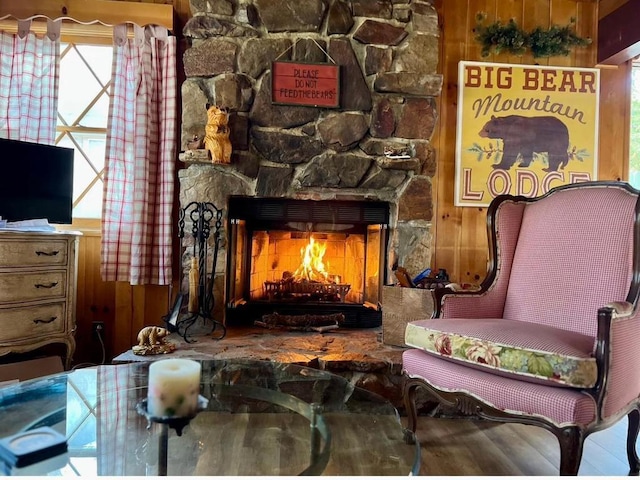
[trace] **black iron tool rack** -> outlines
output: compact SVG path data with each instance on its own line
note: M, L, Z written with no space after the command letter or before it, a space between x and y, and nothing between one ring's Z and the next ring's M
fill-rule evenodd
M193 256L198 259L199 278L197 291L198 299L198 311L189 313L184 317L177 320L174 328L189 344L196 341L188 338L188 330L200 319L206 324L211 323L211 329L210 333L214 339L221 340L226 334L226 327L220 322L213 319L213 314L214 301L213 288L218 255L222 238L222 210L216 207L212 202L192 202L179 211L178 234L179 238L184 239L186 219L191 221L191 234L194 240L193 247ZM207 272L207 264L210 248L214 249L210 255L212 260L211 270Z

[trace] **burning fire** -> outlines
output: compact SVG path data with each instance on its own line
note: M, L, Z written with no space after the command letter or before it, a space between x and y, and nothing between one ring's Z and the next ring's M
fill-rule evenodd
M324 259L328 249L327 242L318 242L310 235L308 241L300 250L301 260L299 265L294 272L287 270L283 271L281 280L264 282L264 290L269 300L278 299L289 301L299 300L304 301L310 300L324 302L344 302L347 295L352 285L342 283L341 275L329 275L330 263Z
M302 259L300 265L294 273L292 278L296 281L306 281L310 282L333 283L325 266L323 260L327 248L326 243L316 242L313 237L310 237L309 243L304 247L300 251Z

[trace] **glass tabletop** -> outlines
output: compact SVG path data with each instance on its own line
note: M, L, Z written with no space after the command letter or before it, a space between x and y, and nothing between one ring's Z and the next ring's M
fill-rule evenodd
M66 454L5 473L38 475L118 476L169 475L297 475L303 473L318 475L417 475L420 463L419 446L410 432L403 429L396 408L382 397L353 385L341 376L299 365L245 360L201 360L200 394L207 404L181 432L151 421L139 412L140 402L146 398L149 362L97 366L40 378L0 388L0 438L44 427L51 427L66 437L68 450Z

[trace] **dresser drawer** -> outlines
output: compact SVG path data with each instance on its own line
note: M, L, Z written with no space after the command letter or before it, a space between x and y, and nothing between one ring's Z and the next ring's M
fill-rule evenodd
M0 273L0 302L14 303L38 299L45 299L64 297L66 294L66 270L57 270L55 271L50 271L27 273Z
M66 302L62 302L49 304L26 307L10 308L0 309L0 329L2 341L17 340L28 338L35 338L57 333L63 333L65 329Z
M58 265L63 266L67 264L67 243L64 239L48 240L27 240L13 239L0 242L0 268L5 267L17 267L47 265Z

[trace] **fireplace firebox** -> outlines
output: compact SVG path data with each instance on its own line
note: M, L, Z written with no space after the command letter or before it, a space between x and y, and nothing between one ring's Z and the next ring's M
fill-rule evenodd
M266 315L276 313L282 315L331 315L341 313L344 317L341 327L364 328L380 326L382 317L380 305L381 289L385 283L389 217L389 203L377 201L307 200L232 196L229 200L227 217L229 238L225 295L226 325L251 325Z

